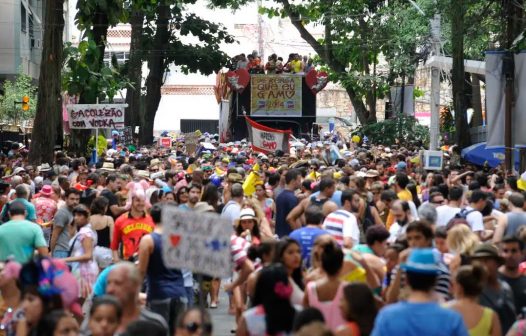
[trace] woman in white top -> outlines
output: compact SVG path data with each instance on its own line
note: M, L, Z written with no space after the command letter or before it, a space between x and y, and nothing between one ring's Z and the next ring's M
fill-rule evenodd
M73 210L74 221L78 229L78 231L70 241L70 255L63 260L71 265L71 272L76 278L79 285L79 297L83 303L85 299L89 297L92 291L92 288L98 276L99 269L94 257L94 249L97 244L97 233L93 230L89 221L89 210L83 205L78 205Z
M274 263L282 263L286 270L293 290L290 298L291 304L300 306L303 304L304 290L305 286L304 285L303 276L301 266L302 262L301 257L301 248L299 244L296 240L289 238L284 238L278 242L274 257Z

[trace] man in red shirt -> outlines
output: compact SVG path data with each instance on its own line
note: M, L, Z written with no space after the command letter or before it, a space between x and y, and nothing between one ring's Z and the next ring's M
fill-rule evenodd
M126 260L132 260L134 256L138 251L139 244L142 237L152 232L154 228L154 224L152 218L145 212L145 201L142 195L136 195L132 197L132 202L130 211L121 215L116 221L115 224L113 238L111 245L111 249L113 250L114 261L119 261L119 245L122 244L122 258Z

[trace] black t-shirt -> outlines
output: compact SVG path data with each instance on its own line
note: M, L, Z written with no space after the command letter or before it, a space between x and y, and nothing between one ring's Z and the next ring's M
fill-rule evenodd
M110 208L114 205L118 205L118 200L115 194L107 189L105 189L101 192L100 196L102 196L108 199L109 203L108 206L107 215L112 217L116 220L116 216L113 216L113 215Z
M84 190L81 195L80 198L80 204L81 204L85 205L88 209L90 208L93 201L97 196L97 191L93 189L89 188L85 190Z
M499 273L499 278L507 283L511 288L513 293L516 311L517 315L518 314L522 313L522 309L526 307L526 276L521 276L517 278L511 278Z

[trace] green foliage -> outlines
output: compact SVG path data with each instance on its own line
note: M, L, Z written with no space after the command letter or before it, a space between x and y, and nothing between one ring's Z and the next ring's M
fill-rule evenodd
M224 26L203 19L187 10L186 5L195 3L195 0L183 0L174 6L170 6L169 42L163 50L160 56L164 58L164 66L167 71L171 64L177 65L184 74L199 72L205 75L209 75L220 69L228 63L229 58L220 48L222 43L235 43L234 37L229 34ZM146 51L146 61L148 55L160 53L153 45L157 28L155 24L157 7L163 3L154 1L155 6L144 0L136 3L137 6L143 6L142 10L145 14L145 25L143 30L142 49ZM194 41L193 44L186 41Z
M37 88L34 84L33 86L31 77L24 74L20 68L19 72L14 81L6 80L3 85L4 89L4 95L0 95L0 118L4 120L14 121L29 120L35 118L37 103ZM23 111L21 104L14 105L14 102L22 102L22 97L27 95L30 98L29 103L29 111Z
M387 145L388 146L401 143L406 144L411 143L426 147L429 145L429 131L428 127L419 124L416 118L408 116L398 115L395 118L389 119L372 124L365 125L352 133L360 135L363 139L364 135L368 137L370 143L375 144Z
M113 26L121 22L126 22L128 17L129 11L126 10L125 2L122 0L77 0L77 13L75 17L75 23L79 29L89 35L89 33L93 30L94 26L101 23L95 21L96 17L101 14L105 15L110 25Z
M64 50L65 68L63 72L63 88L71 95L82 95L87 102L95 102L98 97L100 102L107 99L111 102L118 91L132 85L127 78L121 74L122 69L114 58L109 66L105 64L97 71L97 69L103 56L93 40L89 40L80 42L78 47L73 46L68 42Z
M103 135L99 135L97 139L97 155L101 156L108 147L108 143L107 140ZM90 153L93 151L95 143L95 138L96 137L92 136L89 138L88 145L88 153Z

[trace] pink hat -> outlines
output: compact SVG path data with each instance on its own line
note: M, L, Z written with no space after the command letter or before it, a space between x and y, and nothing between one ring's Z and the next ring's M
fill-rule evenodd
M44 185L41 190L40 193L43 197L44 196L48 197L52 195L53 191L51 185Z
M79 292L79 286L77 280L69 270L68 266L64 261L57 259L42 259L42 266L45 272L49 272L52 264L53 268L51 271L51 277L52 281L51 286L58 290L62 299L63 304L65 308L75 315L82 316L82 308L78 302ZM41 291L41 287L47 285L44 278L44 281L41 280L39 284L39 291Z

